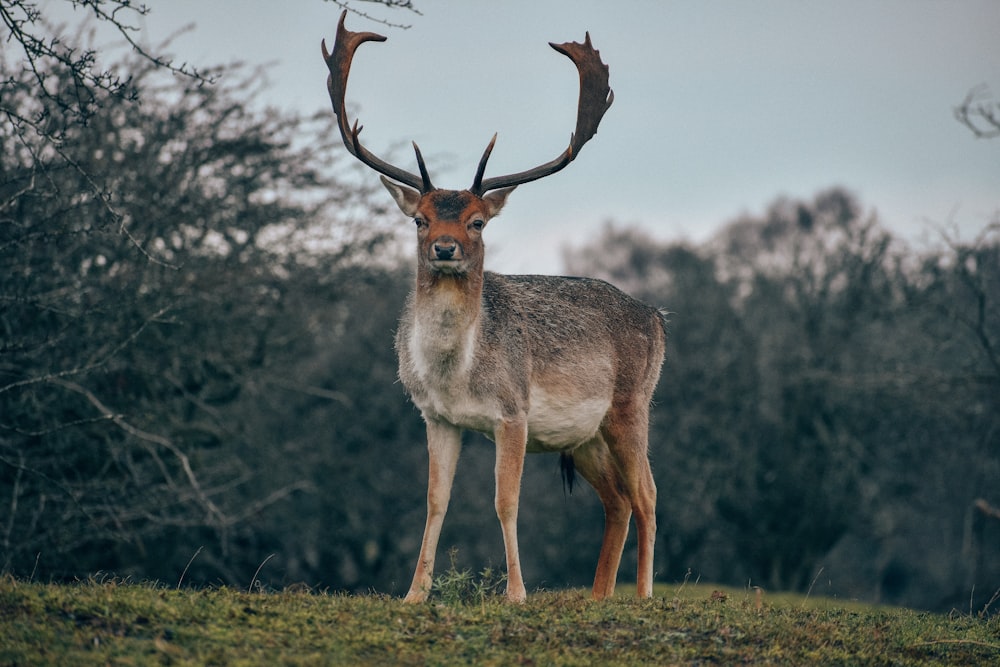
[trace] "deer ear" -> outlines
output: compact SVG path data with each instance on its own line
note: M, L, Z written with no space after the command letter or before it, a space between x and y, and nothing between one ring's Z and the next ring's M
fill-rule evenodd
M489 217L491 218L499 214L506 202L509 195L517 186L515 186L494 190L483 195L482 199L487 205Z
M421 193L411 188L395 183L384 176L380 176L381 181L393 198L402 212L409 217L415 217L421 197Z

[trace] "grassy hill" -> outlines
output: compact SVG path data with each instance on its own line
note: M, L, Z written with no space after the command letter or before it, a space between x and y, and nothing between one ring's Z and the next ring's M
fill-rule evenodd
M979 614L942 615L837 601L695 585L660 586L652 600L636 601L623 591L613 600L595 604L584 591L536 592L522 605L509 605L488 593L411 606L381 595L359 596L319 593L303 589L252 593L225 588L175 590L158 585L95 580L69 585L30 583L0 577L0 665L67 664L385 665L461 664L492 665L679 664L856 664L889 665L1000 664L1000 619Z

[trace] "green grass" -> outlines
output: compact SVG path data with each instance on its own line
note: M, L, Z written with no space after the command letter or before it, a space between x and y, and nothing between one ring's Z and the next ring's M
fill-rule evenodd
M636 601L623 592L613 600L595 604L584 591L536 592L522 605L508 605L492 594L493 584L467 586L445 603L447 589L427 604L412 606L384 596L335 595L299 590L249 593L228 588L174 590L158 585L95 580L69 585L29 583L2 576L0 580L0 664L146 665L150 664L289 665L443 665L736 664L830 664L919 665L1000 663L1000 619L967 614L939 615L908 610L843 603L828 599L784 596L692 584L658 587L652 600Z

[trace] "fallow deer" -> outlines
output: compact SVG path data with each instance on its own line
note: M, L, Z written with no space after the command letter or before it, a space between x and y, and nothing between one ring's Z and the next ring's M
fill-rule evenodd
M608 70L587 36L583 43L550 44L575 62L581 83L576 130L567 149L551 162L519 173L483 179L496 134L481 158L472 186L465 191L434 188L420 152L414 142L419 175L398 168L373 155L359 142L360 125L348 123L344 93L354 52L361 43L387 39L372 32L354 33L345 28L342 13L332 54L321 45L329 71L328 89L347 151L382 175L381 180L403 213L415 221L417 236L416 282L401 317L395 343L399 361L399 377L425 420L429 461L426 525L412 583L404 600L423 602L431 589L436 550L449 499L464 430L480 431L496 443L495 506L502 530L508 575L506 597L521 602L526 596L519 559L516 525L524 456L526 452L558 452L571 481L574 468L594 487L605 509L605 530L592 591L595 600L612 596L631 516L635 513L638 542L637 596L652 596L656 492L648 458L649 408L665 352L665 324L662 313L602 281L583 278L501 275L484 270L484 229L503 207L514 187L558 172L578 156L612 102Z

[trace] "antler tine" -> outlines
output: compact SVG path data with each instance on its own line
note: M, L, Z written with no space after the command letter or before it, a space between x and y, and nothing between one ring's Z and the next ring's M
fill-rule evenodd
M483 155L471 191L478 195L494 189L522 184L550 175L562 169L577 157L584 144L593 137L604 114L613 102L614 97L609 85L609 67L601 61L599 51L593 48L588 31L583 43L571 42L561 44L549 43L554 49L570 58L579 70L580 86L576 128L565 151L556 159L532 169L514 174L482 179L483 174L496 137L490 143Z
M486 165L493 149L498 135L495 133L485 150L479 162L473 185L470 191L480 196L484 191L482 188L482 181L484 174Z
M421 175L419 176L389 164L368 151L360 142L358 136L362 128L356 121L352 127L347 117L345 102L346 87L351 65L355 51L363 43L369 41L386 41L387 37L371 32L353 32L345 29L345 20L347 13L346 9L340 16L333 52L329 54L324 39L322 43L322 53L329 70L327 86L342 138L349 152L362 162L382 174L394 180L425 192L434 189L427 174L419 151L414 143Z
M415 154L422 181L422 187L421 191L425 193L429 192L435 188L431 183L421 152L415 141L412 142L412 144Z

